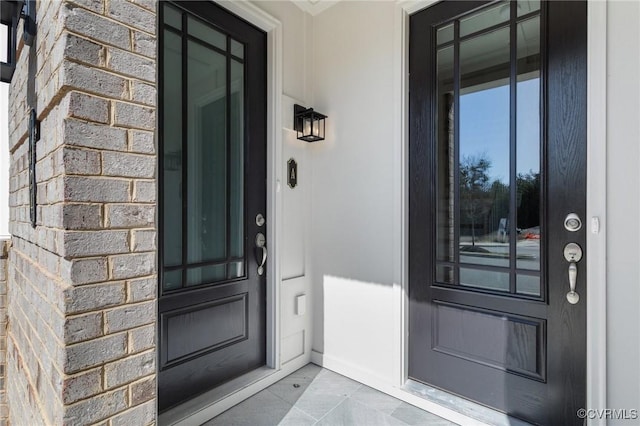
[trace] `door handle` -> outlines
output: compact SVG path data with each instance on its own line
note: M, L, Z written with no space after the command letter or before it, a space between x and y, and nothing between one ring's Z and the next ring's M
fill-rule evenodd
M570 290L566 296L569 303L573 304L577 304L579 300L579 295L575 291L576 284L577 278L577 266L575 262L570 262L569 267L568 276L569 274L569 282Z
M569 263L568 274L570 291L566 294L567 301L571 304L577 304L579 301L579 294L575 291L577 279L577 263L581 260L583 253L581 247L575 243L568 243L564 249L564 257Z
M258 256L258 252L256 250L256 254L258 265L257 271L260 276L264 274L264 266L267 260L268 252L266 246L266 239L263 233L257 233L255 242L256 246L256 249L261 249L261 256Z

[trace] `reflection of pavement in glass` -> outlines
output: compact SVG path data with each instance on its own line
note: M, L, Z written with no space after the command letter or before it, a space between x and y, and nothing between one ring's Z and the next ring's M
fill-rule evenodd
M474 247L469 243L462 243L460 247L460 262L464 264L504 267L509 268L509 245L502 243L486 243L476 243ZM505 291L509 290L509 279L508 272L488 271L466 268L460 268L460 281L462 285ZM517 242L517 268L522 269L538 271L540 267L540 240L522 240ZM519 281L518 286L518 292L528 294L539 294L539 281L532 279ZM468 250L478 250L472 252Z

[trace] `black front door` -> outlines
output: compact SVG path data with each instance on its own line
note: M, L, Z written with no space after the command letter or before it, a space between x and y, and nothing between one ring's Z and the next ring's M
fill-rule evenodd
M586 220L586 2L576 1L521 1L481 2L443 1L410 17L409 235L409 378L446 390L535 424L583 424L575 413L586 404L586 266L585 225L575 231L567 229L578 224L569 213ZM582 259L565 260L564 249L571 242L582 247ZM569 296L571 271L577 272L576 293Z
M265 316L266 272L260 246L266 237L266 226L258 215L266 216L266 34L211 2L160 2L160 61L160 198L159 395L159 410L163 411L265 364L266 348Z

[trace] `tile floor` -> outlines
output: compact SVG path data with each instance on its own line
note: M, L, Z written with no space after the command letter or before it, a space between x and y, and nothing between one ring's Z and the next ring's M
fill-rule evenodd
M311 363L236 406L207 422L204 426L274 426L278 425L295 426L317 425L322 426L447 426L455 424L340 375L312 364Z

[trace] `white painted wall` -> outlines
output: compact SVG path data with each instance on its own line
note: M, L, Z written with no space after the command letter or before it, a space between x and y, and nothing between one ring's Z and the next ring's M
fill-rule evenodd
M312 268L314 288L314 351L321 353L325 361L332 360L349 365L349 371L368 374L383 382L392 382L394 369L394 327L393 284L401 278L394 275L394 208L394 172L398 172L392 160L394 153L393 114L394 2L349 2L345 0L314 17L313 48L313 107L328 115L327 139L312 146Z
M9 231L9 178L8 125L8 84L4 83L0 83L0 240L10 238ZM0 33L0 46L6 46L6 36L5 27L2 25Z
M640 3L635 1L612 1L608 3L607 21L608 34L607 47L608 58L607 99L607 221L607 318L607 394L609 408L625 409L640 409L640 217L640 30ZM630 424L622 421L609 424Z
M365 377L387 388L397 385L399 379L397 327L400 312L392 285L400 281L400 271L394 266L396 230L400 207L398 200L400 165L394 154L399 138L393 127L394 107L394 43L394 2L343 1L313 17L311 86L313 106L328 116L327 140L311 147L312 193L310 269L313 277L314 305L313 349L317 359L337 367L342 373L361 379ZM640 82L640 2L610 0L608 4L607 159L607 218L607 338L608 408L640 409L640 250Z

